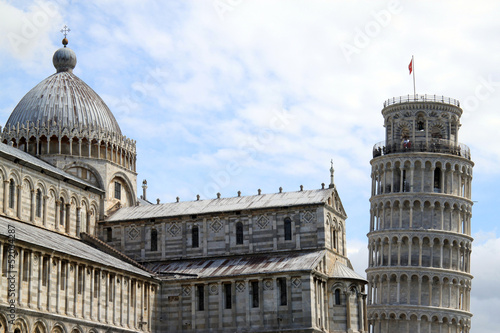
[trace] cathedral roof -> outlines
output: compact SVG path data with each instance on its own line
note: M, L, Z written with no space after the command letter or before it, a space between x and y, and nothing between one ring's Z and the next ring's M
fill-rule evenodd
M319 251L293 252L252 255L236 256L216 258L203 258L191 260L180 260L164 261L156 263L145 264L150 270L160 275L181 278L199 278L256 274L267 274L297 271L309 271L314 269L320 261L324 258L325 254L324 249Z
M151 277L151 273L134 266L113 256L99 250L87 244L80 240L71 238L36 226L12 220L4 217L0 217L0 236L7 237L10 235L8 226L14 227L16 242L23 242L41 247L47 249L51 252L56 252L66 256L68 255L95 263L147 277Z
M20 165L34 170L41 171L45 174L53 178L62 180L68 183L93 192L101 194L103 191L97 187L48 163L39 158L3 143L0 143L0 157L10 161L14 161Z
M151 218L169 217L174 216L216 213L227 211L231 211L268 208L290 206L324 204L335 190L328 187L328 189L306 190L302 191L278 193L266 194L226 198L169 203L154 205L147 205L121 208L115 213L106 221L122 221Z
M332 275L334 278L345 279L349 279L365 281L367 280L358 274L352 269L346 266L340 262L336 260L333 270Z
M31 127L35 125L40 126L44 124L51 126L56 125L71 130L75 128L89 128L103 132L121 135L120 127L110 110L99 95L73 73L73 69L76 65L76 56L73 50L64 47L54 52L53 63L57 72L39 83L24 96L15 108L9 118L5 127L9 128L24 125Z

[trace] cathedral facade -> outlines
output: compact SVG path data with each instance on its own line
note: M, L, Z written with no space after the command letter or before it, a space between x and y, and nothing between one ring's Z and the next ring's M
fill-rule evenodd
M54 52L53 63L57 71L26 94L13 111L1 133L0 154L0 250L0 332L28 333L169 332L368 332L366 280L354 271L346 253L346 214L333 180L333 166L330 184L319 189L263 194L226 198L155 204L137 196L136 143L123 135L113 114L99 96L72 72L76 64L76 57L64 38L64 47Z

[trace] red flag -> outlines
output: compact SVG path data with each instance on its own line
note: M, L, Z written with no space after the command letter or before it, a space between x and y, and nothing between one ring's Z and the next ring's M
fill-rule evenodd
M409 71L409 74L411 74L413 69L413 57L408 67Z

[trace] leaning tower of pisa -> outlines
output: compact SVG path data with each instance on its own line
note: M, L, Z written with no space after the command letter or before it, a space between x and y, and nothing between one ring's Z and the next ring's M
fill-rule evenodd
M472 276L470 272L471 236L471 185L473 164L468 147L458 142L458 135L462 110L457 100L439 96L418 95L394 98L386 101L382 110L385 130L385 141L375 145L371 162L372 189L370 202L369 265L367 270L368 288L368 317L372 333L465 333L470 331L471 318L470 307L470 293Z

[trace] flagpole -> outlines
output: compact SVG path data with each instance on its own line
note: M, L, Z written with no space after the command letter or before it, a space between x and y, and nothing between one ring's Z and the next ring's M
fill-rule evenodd
M416 95L415 78L415 66L414 57L412 54L412 67L413 77L414 93L414 99L416 99Z

